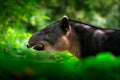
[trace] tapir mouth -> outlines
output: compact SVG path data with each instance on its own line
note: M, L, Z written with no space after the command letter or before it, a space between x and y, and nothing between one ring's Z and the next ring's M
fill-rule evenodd
M39 51L44 50L44 44L40 43L39 44L31 45L33 46L27 45L27 48L32 48Z
M44 45L40 43L41 44L37 44L33 46L33 50L34 49L39 51L44 50Z

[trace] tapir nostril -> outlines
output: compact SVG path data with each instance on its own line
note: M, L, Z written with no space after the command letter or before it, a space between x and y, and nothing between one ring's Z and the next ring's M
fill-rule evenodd
M26 45L28 49L29 47L28 43L27 45Z

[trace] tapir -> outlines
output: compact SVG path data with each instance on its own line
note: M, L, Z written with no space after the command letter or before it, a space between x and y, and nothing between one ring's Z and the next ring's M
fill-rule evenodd
M102 52L110 52L114 54L112 55L119 56L120 54L120 30L114 29L104 28L98 27L88 24L78 21L71 19L70 19L66 16L63 17L63 18L49 25L43 29L33 34L30 38L27 45L28 48L32 48L39 51L43 50L48 51L57 51L55 52L67 51L74 55L75 56L79 58L87 57L90 56L94 56L99 53Z

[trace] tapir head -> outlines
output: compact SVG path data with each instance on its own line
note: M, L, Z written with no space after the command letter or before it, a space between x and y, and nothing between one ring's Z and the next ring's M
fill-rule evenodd
M33 34L30 38L27 45L28 48L32 48L36 50L37 50L41 51L39 50L52 51L64 51L69 49L70 47L70 43L69 39L71 31L71 28L69 24L69 18L65 16L65 18L64 16L61 20L54 23L41 30L40 31Z
M65 16L62 19L50 25L43 29L38 32L34 33L30 38L27 45L28 48L32 48L39 51L43 50L48 51L56 51L58 52L63 51L67 51L71 53L77 57L80 57L80 51L81 53L78 36L76 34L75 29L74 31L75 28L76 27L71 25L73 24L71 19L70 21L69 18Z

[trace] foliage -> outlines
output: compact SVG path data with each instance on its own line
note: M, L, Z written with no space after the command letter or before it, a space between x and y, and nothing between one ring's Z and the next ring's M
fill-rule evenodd
M101 53L101 55L97 55L96 57L90 57L86 59L82 60L81 61L74 57L66 58L64 58L62 62L50 62L46 61L42 62L39 60L35 61L28 58L23 59L10 56L6 55L5 54L1 52L0 57L0 76L2 80L19 80L17 79L23 80L27 79L28 80L97 80L119 80L120 78L119 76L120 72L120 58L117 58L112 55L113 54L107 53Z
M2 80L11 80L16 79L20 80L24 79L43 80L48 80L49 78L59 80L66 78L66 80L80 80L78 79L87 80L94 80L98 79L103 80L110 79L115 80L119 80L120 78L119 76L120 58L116 58L112 55L109 53L97 55L96 57L91 57L84 59L82 59L82 62L68 53L64 52L57 54L53 52L50 53L46 52L41 52L35 51L32 49L27 49L26 46L27 42L29 38L32 34L33 33L43 28L54 21L59 20L62 16L66 15L73 19L77 20L97 26L112 28L120 28L120 13L120 1L118 0L95 0L93 3L93 0L67 0L63 1L59 0L12 0L14 1L8 0L0 0L0 72L0 76ZM104 77L102 76L107 75Z

